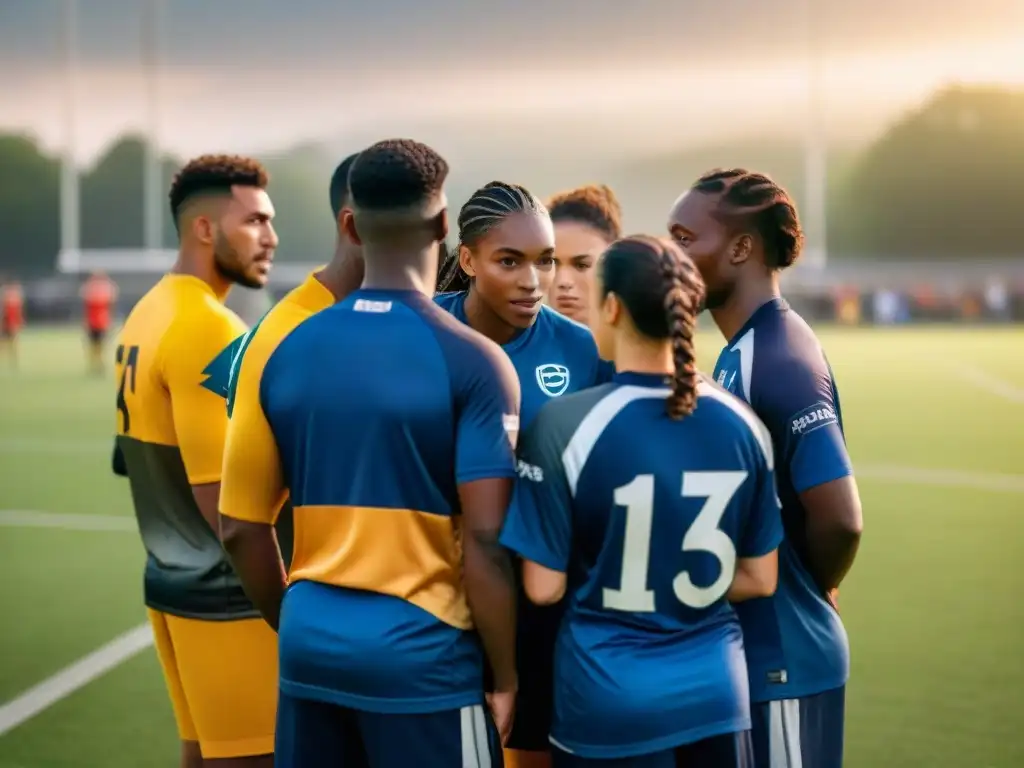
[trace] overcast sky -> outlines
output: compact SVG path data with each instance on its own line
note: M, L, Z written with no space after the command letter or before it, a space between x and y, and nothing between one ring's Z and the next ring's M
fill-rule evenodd
M885 120L948 80L1009 83L1024 88L1024 1L1008 0L625 0L163 0L157 124L162 145L181 154L224 148L253 151L370 132L396 134L431 121L476 139L488 126L529 148L571 121L591 121L595 134L629 147L666 147L758 132L799 131L806 122L808 29L804 9L814 7L815 43L822 56L828 131L839 140L866 136ZM117 134L146 124L148 111L142 64L147 47L141 34L147 0L79 0L76 154L89 161ZM29 130L54 149L64 145L67 95L61 17L66 0L0 0L0 58L5 84L0 91L0 130Z

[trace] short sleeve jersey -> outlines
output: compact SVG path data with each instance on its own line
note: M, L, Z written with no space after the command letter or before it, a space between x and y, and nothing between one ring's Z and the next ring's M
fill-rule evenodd
M219 482L228 418L221 395L208 385L212 375L229 363L222 350L246 330L239 318L226 308L208 284L192 276L173 274L164 276L132 309L120 334L116 351L117 413L116 422L117 446L124 460L142 539L148 555L144 585L146 604L154 609L185 617L223 619L258 615L231 569L216 534L203 517L193 497L191 486Z
M776 454L778 485L786 537L779 553L779 583L774 597L742 603L738 608L745 636L752 696L757 702L805 697L845 685L849 669L848 637L838 615L821 594L807 567L806 510L800 500L801 492L853 473L845 442L839 396L833 374L821 346L808 324L780 297L761 306L721 351L714 373L716 381L750 404L770 431Z
M595 342L589 329L549 308L544 306L533 324L501 347L512 362L518 376L522 393L521 414L523 429L529 424L543 405L552 399L593 386L610 378L610 368L600 360ZM434 301L463 323L467 323L465 304L467 292L443 293L435 297Z
M612 382L548 404L522 436L518 466L519 477L501 541L526 559L567 575L567 612L556 644L553 742L584 758L611 759L647 754L750 727L750 706L741 632L734 609L726 600L738 558L760 557L776 549L782 537L771 444L764 426L743 403L709 382L700 383L696 411L684 420L671 420L664 411L668 389L663 376L618 372Z
M224 514L266 523L279 488L287 488L294 508L295 546L279 632L281 689L293 695L376 712L432 712L478 704L482 700L483 662L461 578L461 522L457 486L476 480L514 477L514 443L518 433L518 386L513 368L499 347L455 320L419 292L361 290L301 323L270 353L259 380L259 399L243 412L242 392L250 352L243 359L231 429L273 442L280 474L257 482L259 498L225 494Z

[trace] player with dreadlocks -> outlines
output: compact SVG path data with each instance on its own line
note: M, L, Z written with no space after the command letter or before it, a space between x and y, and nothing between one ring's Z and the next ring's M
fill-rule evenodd
M769 429L779 465L779 492L786 537L780 548L779 587L772 599L753 601L738 607L745 638L753 703L754 743L758 766L836 768L842 764L845 690L849 668L849 642L835 605L836 590L853 563L862 531L861 503L845 444L839 398L831 368L810 326L781 298L779 275L799 258L803 237L796 208L786 191L767 176L742 169L709 171L675 202L669 217L669 232L695 262L707 285L707 307L727 341L715 369L716 380L749 403Z
M551 305L561 313L581 323L588 324L590 313L589 301L594 266L601 253L613 242L621 237L621 207L613 191L605 185L588 185L557 194L548 200L547 206L554 224L556 243L555 259L556 269L550 300Z
M545 402L597 384L604 371L591 331L542 304L554 277L555 236L551 219L544 205L523 186L494 181L476 191L461 209L458 220L459 245L447 264L447 287L458 286L462 291L438 295L435 300L455 317L502 346L516 368L521 388L521 424L525 429ZM520 599L517 651L519 688L514 728L509 741L506 763L523 768L550 765L548 736L551 710L552 651L561 613L558 607L539 609Z
M640 235L615 242L599 259L592 294L592 325L602 355L615 361L613 381L546 405L521 438L518 482L501 541L524 558L523 575L526 594L541 605L559 601L568 590L565 619L556 644L554 714L551 736L557 766L575 767L613 765L629 768L746 768L751 760L749 693L740 624L730 603L771 595L777 580L777 549L783 533L774 479L772 446L764 426L744 403L697 374L693 339L704 288L694 264L668 241Z

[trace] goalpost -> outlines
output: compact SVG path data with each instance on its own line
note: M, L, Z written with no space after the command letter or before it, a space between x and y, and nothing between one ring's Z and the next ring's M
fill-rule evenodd
M160 161L160 87L159 66L162 35L162 0L148 0L143 8L142 38L144 85L146 98L145 141L146 152L143 167L144 242L140 249L83 249L81 245L81 219L80 174L76 155L78 130L78 0L64 0L62 25L65 74L64 115L64 148L60 162L60 248L57 258L57 268L61 273L76 274L97 270L114 274L130 272L135 273L158 272L168 269L174 263L175 251L163 248L163 194Z

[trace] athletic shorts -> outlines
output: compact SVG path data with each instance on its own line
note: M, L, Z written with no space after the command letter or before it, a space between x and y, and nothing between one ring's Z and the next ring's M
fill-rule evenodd
M274 747L274 732L277 701L278 671L277 636L262 619L215 621L184 618L148 609L149 620L153 628L155 644L170 696L180 738L184 741L198 741L203 758L229 758L272 754Z
M553 749L553 768L754 768L753 751L750 731L724 734L672 749L645 755L613 759L598 759L584 758L563 751L557 747Z
M279 698L274 766L281 768L503 768L499 739L487 708L481 705L425 714L384 714L367 712L313 700L294 697L281 691Z
M517 644L518 689L515 718L507 746L511 750L534 751L548 751L550 747L549 738L553 710L554 648L564 609L563 603L552 606L538 606L530 602L520 586L518 603Z
M94 344L102 342L105 338L107 334L107 328L87 327L87 336L90 342L94 343Z
M779 700L752 705L753 740L756 768L841 768L843 759L845 706L845 686L822 693L799 699Z

